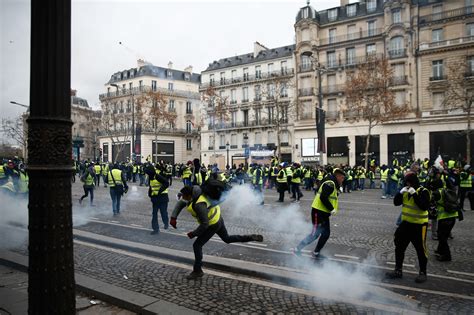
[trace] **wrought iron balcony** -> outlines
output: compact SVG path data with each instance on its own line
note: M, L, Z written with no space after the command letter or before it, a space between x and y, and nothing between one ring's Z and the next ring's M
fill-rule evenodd
M311 64L302 64L304 65L300 65L299 68L299 72L306 72L313 71Z
M376 29L367 30L363 31L361 30L357 32L350 33L343 35L331 37L320 39L320 45L329 45L343 42L352 40L356 40L380 35L384 32L382 28L378 28Z
M325 94L333 94L340 93L344 92L345 88L345 85L343 84L338 84L340 85L335 85L323 86L322 89L322 93Z
M193 99L200 99L200 93L196 92L177 90L169 90L165 88L159 88L161 87L153 88L150 86L142 86L140 87L134 87L130 89L119 89L115 92L104 93L99 95L99 99L102 101L103 100L109 99L126 96L135 96L140 95L144 93L151 92L158 92L164 95L168 96L183 97Z
M405 49L392 49L394 50L389 50L388 53L390 59L403 58L407 57L407 50Z
M428 80L433 81L440 81L447 80L447 76L445 75L441 75L437 76L433 76L429 78L431 79Z
M396 76L391 78L391 86L407 85L408 83L408 81L407 76Z
M312 88L302 88L304 89L299 89L298 92L298 96L302 96L300 97L307 96L313 96L314 94L314 89Z
M466 37L462 37L446 40L439 41L428 43L421 44L419 47L420 51L431 49L440 48L448 46L465 44L466 43L470 43L474 42L474 36L468 36Z
M458 18L466 16L471 15L474 13L474 6L467 6L456 9L450 10L449 10L438 13L431 14L422 16L419 19L420 26L421 25L423 25L438 21L443 21L441 20L449 19Z
M301 113L300 116L300 120L306 120L313 119L313 114L311 113Z
M337 111L327 111L325 116L326 118L326 120L337 120L339 117L339 112Z
M206 88L210 86L214 86L215 87L242 83L243 82L250 82L264 80L270 80L273 78L283 77L287 76L291 76L295 73L293 68L284 68L279 70L268 72L257 72L253 75L245 74L241 77L237 77L230 79L226 79L224 78L217 82L216 81L210 82L201 83L200 88L201 90Z
M357 110L352 109L348 109L343 112L343 115L345 119L354 119L360 116Z

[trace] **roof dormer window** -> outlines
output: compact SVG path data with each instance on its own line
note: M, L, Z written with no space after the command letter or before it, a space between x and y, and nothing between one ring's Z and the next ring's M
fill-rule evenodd
M351 17L356 15L357 4L354 4L346 6L346 13L348 17Z
M336 8L328 10L328 20L331 21L335 21L337 18L338 14L338 10L339 9Z
M185 79L185 81L190 81L190 74L189 73L185 73L184 77Z
M167 70L167 77L171 78L173 75L171 70Z

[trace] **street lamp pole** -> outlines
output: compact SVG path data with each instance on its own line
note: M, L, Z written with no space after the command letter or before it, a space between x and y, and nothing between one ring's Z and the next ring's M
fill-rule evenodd
M226 163L227 161L226 166L227 170L228 169L230 168L229 159L229 151L230 145L228 141L226 144L227 158Z

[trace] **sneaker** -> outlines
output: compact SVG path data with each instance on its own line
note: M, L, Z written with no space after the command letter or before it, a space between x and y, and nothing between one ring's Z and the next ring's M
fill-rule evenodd
M415 278L415 282L418 283L423 283L427 281L427 276L425 272L420 272L418 276Z
M166 231L169 227L169 225L165 225L164 228Z
M149 234L152 235L156 235L160 233L159 230L154 230Z
M295 247L292 251L293 255L298 256L296 257L301 257L302 254L300 249L296 248Z
M439 261L442 262L448 262L452 260L450 256L442 255L437 254L439 255L435 258Z
M321 252L312 252L312 258L315 259L326 259L326 256L325 256L321 254L319 253Z
M385 274L385 278L390 279L400 279L404 276L403 275L401 270L395 270L392 272L388 272Z
M259 242L263 242L263 236L261 235L253 234L249 236L251 237L253 241Z
M187 280L195 280L199 278L202 278L204 274L202 270L200 271L193 271L187 276L186 277Z
M384 196L381 196L381 199L386 199L388 197Z

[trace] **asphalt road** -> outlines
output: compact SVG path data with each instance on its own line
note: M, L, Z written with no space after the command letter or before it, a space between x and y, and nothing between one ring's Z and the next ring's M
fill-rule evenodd
M472 313L474 309L474 269L473 262L474 237L471 232L474 212L465 212L465 221L457 222L453 232L454 239L450 241L453 261L448 263L435 261L433 253L437 245L436 241L428 240L430 255L428 267L429 281L422 285L415 284L413 280L417 273L417 261L415 252L412 246L408 248L405 259L404 279L397 281L385 281L383 273L394 268L393 234L396 228L395 223L401 209L392 205L392 200L380 200L380 191L376 189L340 195L340 212L331 218L331 236L323 251L327 259L323 265L314 267L320 272L314 282L317 286L316 291L325 289L363 291L363 285L357 282L368 281L419 302L422 312ZM276 203L277 192L265 190L265 205L261 206L249 188L235 187L222 206L222 212L229 234L263 234L264 243L226 244L215 237L204 248L204 254L241 260L263 265L271 265L289 268L300 268L300 260L311 261L308 257L297 259L291 255L291 250L311 229L309 214L314 192L306 192L300 203L292 203L288 200L283 204ZM95 207L90 207L85 199L82 205L77 202L82 192L81 183L75 183L73 187L73 209L76 229L124 240L184 251L192 251L192 241L186 237L186 232L193 230L196 226L194 219L184 210L178 218L178 229L163 230L163 225L160 219L161 231L160 235L150 235L151 203L147 195L147 187L140 187L132 183L128 194L124 196L120 215L112 216L111 202L108 188L98 187L95 191ZM220 295L233 297L237 293L244 299L239 302L249 307L238 308L235 303L225 299L217 304L224 310L237 310L251 313L252 309L258 312L331 312L380 312L367 306L335 302L324 302L304 294L291 292L292 289L285 288L267 296L263 295L258 301L252 298L269 289L270 282L253 289L258 293L247 295L247 282L210 274L203 291L212 293L208 296L212 301L215 288L210 283L221 286ZM119 252L112 249L76 244L76 267L82 272L104 278L117 279L117 284L127 286L132 281L124 281L120 273L135 273L143 278L140 267L146 257L137 257L136 254ZM165 271L172 267L154 261L144 272L151 276L141 281L142 285L135 283L131 288L139 291L156 286L156 281L161 282L159 274L166 279L173 279L178 287L185 283L182 275L189 271L179 267L170 275ZM212 312L209 302L191 299L189 303L181 303L187 307L206 312ZM183 185L176 180L170 190L169 214L176 203L175 195ZM316 244L306 247L305 256L309 254ZM295 305L294 299L304 299L306 303ZM170 296L170 302L180 298ZM110 264L120 268L111 269ZM113 261L125 261L118 264ZM291 287L300 287L297 283Z

